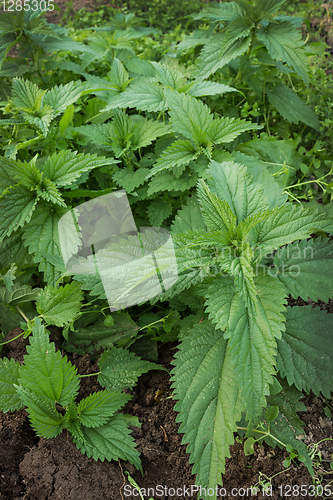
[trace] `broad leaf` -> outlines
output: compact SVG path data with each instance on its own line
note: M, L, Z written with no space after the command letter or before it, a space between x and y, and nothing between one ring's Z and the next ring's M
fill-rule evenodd
M316 238L308 241L295 242L278 249L274 259L274 267L270 271L272 275L276 275L279 280L285 285L287 292L291 294L294 298L300 297L307 301L309 298L314 301L322 300L328 303L333 294L333 243L327 239Z
M40 204L35 211L28 225L24 226L23 237L24 243L29 249L29 253L34 255L34 260L39 263L39 270L44 272L44 277L47 282L53 284L60 277L60 273L56 268L53 263L48 261L43 255L51 254L55 256L60 256L60 245L58 229L58 225L60 218L68 211L63 208L58 206L52 207L52 205L44 205Z
M24 406L13 384L18 384L18 380L19 374L20 364L12 359L2 358L4 359L0 359L0 411L5 412L19 410Z
M205 45L201 52L199 62L199 69L197 74L197 78L204 79L208 78L212 74L216 72L216 70L221 68L238 56L244 53L249 47L251 38L250 36L234 40L236 41L231 42L225 39L225 36L219 34L211 38L209 43Z
M198 201L196 195L192 195L192 197L188 199L187 204L183 206L181 210L178 211L174 221L172 225L172 233L184 233L188 231L206 231L207 227L204 222Z
M298 239L303 239L307 238L320 227L321 222L324 218L323 215L316 210L286 204L286 205L279 210L275 210L272 215L261 222L252 230L252 241L259 244L259 248L263 253L274 250L280 246L288 244Z
M207 132L209 137L215 144L226 143L232 142L235 138L239 136L242 132L250 130L255 130L261 127L256 124L248 122L244 120L232 118L218 118L212 123Z
M143 360L132 352L118 348L118 349L105 350L99 360L100 373L98 376L98 380L101 385L107 389L113 391L122 391L125 387L132 388L136 383L138 378L141 374L153 369L162 369L159 365Z
M82 425L82 433L84 438L84 442L78 440L76 436L73 436L73 440L80 451L95 460L99 459L102 461L106 460L110 461L119 459L128 461L134 465L137 469L142 470L138 452L135 447L135 441L130 435L130 431L125 420L122 415L116 414L107 423L102 426L94 428L89 428Z
M196 128L203 132L207 132L213 121L213 117L209 108L196 98L167 89L166 92L167 103L170 110L169 112L173 129L188 139L195 140L195 134Z
M76 411L79 416L79 420L81 424L87 427L92 428L98 427L103 425L123 406L132 398L125 393L105 391L92 392L88 397L81 400L77 407Z
M111 158L99 157L95 155L77 153L77 151L73 152L69 150L65 150L53 154L50 158L49 156L40 168L50 180L54 182L58 186L66 186L74 182L82 173L103 165L115 163L117 161Z
M76 368L67 360L66 356L62 358L60 351L55 351L55 344L49 341L49 335L37 317L32 331L33 335L29 337L30 345L26 347L28 354L24 356L24 364L20 366L19 377L19 384L25 388L31 391L47 403L51 404L56 402L63 406L67 406L77 394L79 389L79 377L76 372Z
M167 108L166 107L163 88L161 87L159 83L153 81L149 78L139 78L133 81L126 91L110 99L110 103L101 111L107 111L116 108L127 108L125 107L134 108L144 111L160 111Z
M198 156L199 152L195 146L188 140L177 140L165 149L155 165L150 171L147 178L154 176L155 174L164 170L187 165L190 161L194 159Z
M22 386L16 386L17 392L19 395L26 408L31 424L37 435L46 438L53 438L59 435L62 431L64 426L62 414L55 409L54 403L52 403L43 397L38 396L36 393Z
M302 78L307 86L309 82L307 60L306 54L304 49L300 31L294 29L289 22L284 21L280 23L272 22L266 27L262 26L258 29L257 36L265 45L269 53L273 59L284 62L289 66Z
M331 393L333 390L333 366L331 354L333 346L332 329L333 323L330 315L318 308L313 309L312 306L299 307L287 308L286 321L286 330L283 334L281 340L278 340L278 349L277 366L279 371L282 376L287 378L289 384L294 384L298 389L308 392L312 391L318 396L322 393L327 399L331 399Z
M228 162L218 163L212 160L210 168L207 171L207 183L211 191L217 195L222 200L226 201L229 205L232 211L237 218L238 223L250 216L260 212L267 208L267 203L262 191L261 186L254 183L251 175L246 173L246 168L233 162Z
M190 462L194 464L192 472L197 473L196 484L204 488L210 488L214 491L217 485L222 483L221 473L225 472L225 458L230 456L229 447L234 441L234 433L236 429L236 423L240 418L240 401L238 397L238 389L231 361L230 350L220 330L215 330L209 322L205 321L192 329L180 345L180 350L176 353L174 363L175 367L172 371L173 388L177 402L174 409L179 412L177 421L182 422L178 432L184 433L183 443L188 443L187 451L190 455ZM203 497L208 500L215 499L214 495L208 494Z
M37 198L35 193L18 185L16 185L6 189L0 198L0 241L9 236L16 230L29 222L31 218L37 203Z
M276 406L279 408L279 416L270 425L270 431L274 437L286 444L292 445L293 449L298 450L299 454L305 458L304 462L310 473L313 474L313 463L309 456L307 446L300 440L300 436L304 436L304 432L303 428L304 424L298 416L296 412L306 411L305 405L300 401L304 396L302 392L297 390L294 386L289 387L284 378L278 380L282 386L282 391L267 398L269 405ZM268 438L264 440L275 449L277 442L273 439Z
M154 227L160 227L164 220L168 218L172 213L172 204L170 200L166 200L158 198L159 199L152 200L149 205L147 210L147 214L149 219L150 224Z
M149 172L148 168L140 168L134 172L131 167L124 167L113 174L112 179L120 186L125 189L127 193L131 193L137 188L144 183Z
M270 102L284 118L291 122L298 124L300 121L319 131L320 123L317 116L311 108L310 106L306 105L300 97L292 90L288 87L282 84L278 84L271 88L267 89L266 92Z
M48 322L57 326L63 326L68 322L73 321L76 317L78 315L83 297L83 293L79 284L75 282L71 283L59 288L48 286L39 294L36 304L38 313Z

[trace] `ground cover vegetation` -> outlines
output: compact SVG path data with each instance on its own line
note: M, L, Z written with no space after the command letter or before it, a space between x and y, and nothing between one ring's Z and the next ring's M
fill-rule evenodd
M333 383L331 315L311 306L288 307L288 298L328 302L333 296L332 144L332 79L324 73L325 42L304 38L304 17L288 15L282 0L238 1L196 5L193 17L167 34L165 25L157 25L156 10L142 6L141 18L126 10L113 9L113 17L103 24L95 15L87 15L88 26L78 20L65 27L47 23L41 10L24 9L3 13L0 19L1 134L0 145L0 257L1 261L0 294L2 345L11 329L20 326L29 343L23 364L4 358L0 360L0 409L5 412L25 407L36 433L49 439L68 429L78 449L97 460L127 459L140 469L140 459L128 426L140 424L118 410L131 398L124 390L133 387L141 374L161 367L156 365L159 343L179 341L172 372L174 405L196 478L204 499L216 498L215 487L222 484L225 460L238 432L243 441L245 454L253 453L255 443L264 440L270 445L288 449L289 461L302 461L313 475L313 457L301 439L303 424L296 412L304 411L303 392L330 399ZM174 286L149 302L111 313L100 276L66 271L57 226L63 214L87 201L122 189L126 190L137 227L161 227L171 232L177 258L178 278ZM64 350L92 354L101 348L97 378L103 389L77 402L79 379L74 366L49 341L48 326L62 327Z

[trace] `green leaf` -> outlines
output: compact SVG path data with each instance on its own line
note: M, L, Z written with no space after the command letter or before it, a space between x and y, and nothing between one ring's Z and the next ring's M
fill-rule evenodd
M14 78L12 86L12 99L13 105L21 110L27 111L31 110L40 111L42 108L42 104L43 98L46 92L38 88L38 86L30 81L22 78Z
M40 183L42 179L42 175L37 168L33 163L21 162L20 161L12 162L8 159L3 159L4 164L3 168L6 168L7 173L12 180L12 184L19 183L21 186L31 190L31 188L35 188Z
M28 354L24 356L24 364L20 366L19 379L19 384L29 390L49 404L56 402L63 406L69 405L72 399L77 395L79 388L79 377L76 372L76 368L67 360L66 356L62 358L60 351L55 352L55 344L49 341L49 335L40 321L39 318L35 318L35 324L32 328L33 335L29 337L30 345L26 347Z
M121 61L115 57L114 56L110 72L108 74L111 84L115 86L117 88L123 90L127 85L130 82L128 73L125 68Z
M201 79L205 79L237 57L244 53L250 46L251 37L249 36L231 41L223 35L218 34L211 38L209 43L205 45L200 54L199 65L198 72L196 76Z
M197 180L197 176L192 174L191 172L185 171L177 177L172 173L168 171L162 171L158 175L153 177L149 184L148 193L147 191L148 196L152 196L154 194L159 192L172 191L186 191L192 188L196 184Z
M15 185L5 190L0 198L0 241L9 236L16 230L29 222L31 218L37 203L36 194L18 185Z
M271 174L275 174L285 167L285 172L283 175L275 176L275 178L280 185L287 186L293 183L293 179L295 179L295 172L300 166L303 160L301 155L297 153L297 142L291 139L285 140L278 140L274 137L270 137L265 139L263 138L253 140L239 146L238 149L244 153L255 157L264 162L264 164Z
M156 62L151 62L155 69L156 74L156 78L157 78L159 82L165 86L175 90L180 90L181 87L185 85L186 79L184 75L178 70L174 68L171 68L163 64Z
M54 87L48 91L44 98L44 103L50 106L52 109L55 117L65 111L67 107L77 101L80 97L82 93L84 88L85 88L81 81L72 81L64 85L59 85Z
M99 347L101 345L108 347L110 347L120 340L123 339L128 339L136 336L137 334L138 328L135 322L129 318L127 314L123 313L113 313L113 318L115 323L112 327L107 327L98 323L84 327L74 325L75 330L68 333L68 338L69 342L80 343L87 341L92 342L98 342Z
M124 393L116 392L112 392L104 390L92 393L87 397L81 400L77 407L76 411L79 416L80 423L85 426L91 428L99 427L107 423L108 420L123 406L131 399L131 396Z
M250 130L256 130L261 127L256 124L239 119L222 117L214 120L207 132L209 137L215 144L226 143L231 142L243 132Z
M165 149L153 168L150 171L147 178L154 176L155 174L164 170L171 169L174 167L179 167L184 166L190 163L190 161L194 159L198 156L199 152L195 146L188 140L177 140Z
M320 127L320 123L317 116L311 108L310 106L306 105L300 97L292 90L288 87L282 84L279 84L266 90L267 95L272 106L275 107L282 117L290 122L298 124L300 121L319 131Z
M178 211L174 221L172 225L172 233L184 233L188 231L207 231L207 227L203 219L199 204L196 195L192 195L188 200L186 205L185 205Z
M284 205L288 198L288 195L283 193L283 190L278 183L272 176L265 163L261 160L253 156L248 156L238 151L231 154L236 162L246 166L248 174L251 174L256 184L262 186L263 195L267 204L271 208Z
M134 464L137 469L142 470L138 452L135 447L135 441L130 435L130 431L125 420L122 415L116 414L107 423L102 426L94 428L89 428L82 425L82 433L84 438L84 442L78 440L76 436L73 436L73 440L79 450L84 454L96 460L100 459L101 461L108 460L108 461L121 459Z
M213 265L217 259L212 256L211 253L201 249L200 250L187 248L176 248L177 264L179 273L185 271L194 267L199 267L203 269L208 272L209 265Z
M112 179L119 185L126 190L127 193L131 193L138 187L144 183L149 172L148 168L141 168L135 171L134 171L129 167L124 167L113 174Z
M232 361L238 385L242 388L242 396L244 407L247 411L247 418L250 419L258 415L261 406L266 406L265 398L269 393L269 386L272 382L272 377L275 373L274 367L275 363L276 347L275 337L280 337L284 328L283 301L285 294L283 287L277 280L268 276L256 276L255 280L256 288L260 290L256 300L253 305L254 314L247 310L240 295L236 290L230 277L215 278L213 283L206 291L206 311L219 328L227 329L224 338L231 338L228 345L231 351Z
M42 180L41 184L36 187L36 191L40 198L50 203L53 203L64 207L68 207L67 206L62 197L59 191L54 183L45 177Z
M267 398L269 406L265 413L265 417L267 412L275 414L277 407L281 415L282 415L286 418L295 431L296 435L302 435L303 433L304 422L298 417L297 412L305 412L307 407L299 400L304 398L304 394L293 385L289 386L286 380L278 377L278 381L282 389L277 394L271 395Z
M73 104L67 106L63 116L59 122L59 129L62 134L64 134L65 130L71 125L72 125L74 117L74 111L75 109Z
M14 31L22 25L23 17L23 12L18 12L17 11L16 16L12 14L9 12L2 12L2 15L0 19L0 28L1 32L5 33Z
M267 208L267 203L261 186L254 183L251 175L246 173L246 168L233 162L228 162L218 163L212 160L210 167L207 171L207 183L211 191L219 198L227 202L236 217L238 223L250 216L261 212Z
M118 348L109 350L105 350L99 360L100 373L98 376L98 382L107 389L113 391L122 391L125 387L132 388L136 383L138 378L141 374L153 369L162 369L159 365L143 360L132 352Z
M167 100L167 104L170 110L169 112L171 120L171 124L174 130L189 139L196 141L196 135L195 133L197 128L201 131L206 133L213 122L213 117L208 106L204 105L201 101L191 96L179 93L167 88L165 92Z
M46 321L57 326L64 326L66 323L74 320L79 312L83 295L80 284L76 282L71 283L59 288L49 286L45 287L39 295L36 303L37 311L44 319Z
M278 23L274 22L269 23L267 27L261 26L257 32L257 38L264 43L267 48L268 52L273 59L284 62L294 70L303 80L307 86L309 82L307 60L306 54L301 36L301 32L295 29L288 21Z
M94 144L98 145L98 147L107 151L112 151L112 144L115 139L115 135L114 126L112 122L108 122L109 123L87 125L76 127L74 130L85 136Z
M134 132L132 140L133 144L133 150L148 146L159 137L171 133L171 127L155 120L151 120L144 118L140 116L135 116L131 115L131 118L134 123Z
M215 489L216 485L223 483L221 475L225 470L225 458L230 456L229 447L234 441L234 433L236 429L236 422L240 420L240 401L238 397L238 387L233 371L229 349L221 331L215 330L209 322L204 321L199 325L195 326L181 343L173 363L175 367L172 371L172 386L177 402L174 409L179 412L176 421L182 422L178 432L184 433L183 443L188 443L187 451L190 455L190 463L194 463L192 472L197 473L196 484L202 487ZM205 495L205 499L214 499L215 495Z
M27 410L31 424L37 435L46 438L53 438L59 435L62 431L64 426L62 414L57 411L51 402L43 397L39 397L36 393L22 386L16 386L17 392L25 406L27 406Z
M277 366L279 371L282 376L287 378L289 384L295 384L298 390L312 391L318 396L322 393L327 399L331 399L331 391L333 391L333 365L330 353L331 353L333 345L332 333L332 323L331 316L325 312L311 306L287 308L286 323L286 330L283 334L282 339L278 341L278 349Z
M193 19L207 19L213 22L218 21L231 21L235 19L244 14L244 12L240 5L235 2L223 3L213 2L215 3L210 3L204 7L200 13L195 15Z
M29 302L36 299L41 289L37 288L32 289L29 285L21 285L18 283L13 286L12 290L7 290L3 299L6 304L11 306L20 304L25 302Z
M272 435L293 449L298 451L299 455L305 456L304 462L310 473L313 474L313 464L308 454L308 450L305 444L300 440L300 436L304 436L304 432L303 428L304 424L297 414L297 412L306 411L305 405L300 401L304 396L302 392L297 390L294 386L289 387L284 379L279 379L282 386L282 391L275 395L267 397L268 404L279 408L279 417L270 423L270 431ZM265 440L269 446L276 447L276 440L267 437Z
M235 88L222 84L206 80L202 81L198 81L192 82L190 87L185 93L192 96L197 97L201 97L209 95L221 95L225 93L232 92L238 92Z
M255 439L252 437L248 437L244 444L244 455L247 456L251 455L254 453L254 449Z
M45 104L42 109L38 113L38 115L34 114L24 111L22 113L24 118L33 126L39 129L46 138L49 128L49 126L54 117L53 111L51 107Z
M200 206L204 220L210 231L227 231L231 238L233 238L236 230L236 217L232 211L229 204L225 201L220 199L213 193L210 190L206 183L202 180L199 180L197 186L197 192Z
M110 99L109 104L101 111L107 111L116 108L135 108L142 111L160 111L166 109L166 106L163 88L161 87L159 83L153 81L149 78L136 78L130 85L126 91Z
M262 253L271 251L283 245L286 245L298 239L303 239L307 238L319 228L324 215L315 210L287 204L278 210L274 211L272 215L257 225L252 231L253 242L257 242Z
M77 151L64 150L53 154L52 156L47 158L43 165L39 167L41 171L43 171L49 180L53 181L58 186L66 186L72 183L84 172L89 171L97 167L104 165L115 163L117 161L111 158L99 157L95 155L77 153Z
M158 199L152 200L149 205L147 211L148 216L150 224L154 227L160 227L163 221L169 217L172 213L172 202L168 199L166 200L162 199Z
M274 421L277 417L279 413L279 406L270 406L265 412L265 419L266 419L270 422Z
M307 241L295 242L279 249L275 255L274 260L275 269L271 269L271 273L276 276L283 283L290 294L295 298L299 296L307 301L309 298L314 301L322 300L328 303L333 294L333 246L332 242L326 239L317 238Z
M20 317L19 315L12 312L8 307L1 303L0 304L0 315L1 331L6 335L11 332L14 328L16 328L20 326Z
M0 359L0 410L3 412L13 411L21 409L24 405L22 403L14 385L18 383L20 364L12 359L2 358L4 359Z
M17 167L17 163L13 160L9 158L0 157L0 185L1 191L6 188L11 186L15 183L17 182L14 173Z
M58 206L47 205L40 204L35 211L28 225L24 226L23 235L24 244L29 248L29 253L34 255L34 260L39 263L39 270L44 273L45 280L49 283L55 283L60 276L60 272L56 268L53 263L48 261L43 255L49 255L60 256L60 245L58 229L58 225L60 218L68 211L63 208Z

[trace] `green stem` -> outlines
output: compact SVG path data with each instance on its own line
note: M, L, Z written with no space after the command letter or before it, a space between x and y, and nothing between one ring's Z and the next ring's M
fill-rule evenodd
M93 198L100 196L102 196L105 194L112 193L114 190L114 188L106 188L108 189L101 190L97 190L79 189L68 192L62 193L62 196L66 198L84 197Z
M79 374L80 378L94 376L98 375L103 372L100 372L102 371L94 373L84 375L80 375Z
M7 341L0 343L0 345L3 345L11 342L17 339L23 335L24 335L24 331L17 336Z
M286 448L286 444L279 440L269 432L265 431L261 431L253 429L255 430L251 431L254 432L259 433L264 435L264 437L269 437L276 441L276 442L280 444L285 448ZM242 427L238 427L237 425L237 429L243 430L247 430L249 429Z
M29 320L23 312L17 305L16 307L17 310L28 324Z

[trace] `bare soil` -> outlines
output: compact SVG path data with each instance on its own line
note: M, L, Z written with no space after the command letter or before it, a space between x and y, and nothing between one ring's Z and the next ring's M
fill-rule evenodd
M13 413L0 413L0 500L119 500L140 498L133 495L126 495L127 470L142 488L167 487L168 494L155 494L154 500L169 500L177 498L197 498L189 495L175 496L171 488L190 488L195 482L185 445L180 444L182 437L178 432L179 425L176 421L176 414L173 409L174 401L166 396L171 394L169 376L166 372L154 371L140 377L137 387L131 392L133 399L124 407L124 412L136 415L142 424L141 429L133 427L133 434L140 452L144 473L144 477L128 462L97 462L81 453L72 442L71 437L64 432L57 438L47 440L37 437L31 427L25 410ZM268 496L260 493L254 498L263 499L268 497L277 500L283 498L315 498L310 494L299 496L294 489L289 491L289 486L313 485L319 482L324 486L330 483L333 492L333 473L326 462L319 463L313 479L304 466L294 464L285 470L282 463L288 454L277 448L273 450L264 444L255 446L255 454L245 458L242 443L237 443L231 447L231 456L227 461L223 484L229 498L252 498L248 489L257 484L261 478L271 478L272 494ZM308 411L299 415L305 423L306 444L316 443L325 438L333 438L332 420L325 417L322 399L310 394L303 399ZM6 346L0 354L22 363L28 341L21 337ZM97 366L88 355L80 356L63 352L77 367L80 375L97 371ZM176 347L175 343L160 347L158 362L169 369ZM93 376L81 380L80 399L101 388ZM65 11L66 4L65 0L56 0L59 10L46 15L48 22L59 23ZM319 448L323 460L330 460L333 453L332 441L325 441ZM90 11L98 7L89 0L73 0L73 10L77 11L84 6ZM61 347L61 333L55 329L51 337L57 347ZM326 40L333 47L331 26L330 22L325 26ZM333 303L328 304L320 303L320 307L333 313ZM157 402L155 396L158 390L163 392L165 397ZM21 330L13 330L6 340L15 337ZM233 488L243 488L238 495L231 493ZM301 301L291 301L289 305L306 305ZM333 498L318 494L317 499Z
M133 398L124 409L125 413L136 415L142 424L141 429L133 427L132 432L141 455L144 477L128 462L97 462L81 453L73 443L71 437L64 432L56 438L47 440L36 436L31 427L25 410L13 413L0 413L0 500L109 500L138 499L135 495L128 495L129 490L124 489L125 484L129 485L125 471L128 471L142 488L155 488L154 500L169 500L179 498L196 498L196 496L174 496L172 488L190 488L195 482L185 445L180 444L182 437L178 432L179 425L176 421L176 414L173 409L174 401L167 397L171 392L168 372L154 371L140 377L137 387L131 392ZM268 498L261 493L254 497L243 492L257 484L260 478L272 478L272 494L269 498L278 499L288 497L288 485L312 485L316 479L311 477L304 465L293 465L286 471L282 465L287 453L277 448L273 450L265 445L256 446L255 455L244 457L242 443L236 443L231 449L231 456L227 461L223 484L228 496L239 498ZM306 424L305 431L308 443L315 443L324 438L333 437L332 421L325 416L321 399L309 394L304 401L309 411L300 415ZM6 345L1 355L22 362L26 349L27 340L22 337ZM98 370L97 366L88 355L70 354L63 352L77 367L80 374L91 373ZM101 388L94 377L81 378L80 399ZM168 369L176 348L176 344L166 344L160 349L159 362ZM333 479L333 473L324 462L316 471L318 480L324 485ZM323 459L329 459L333 452L332 441L326 441L320 447ZM57 347L61 346L61 332L54 328L51 337ZM168 494L158 494L157 485L168 488ZM157 403L155 398L157 390L163 391L164 397ZM232 488L244 488L239 495L231 495ZM17 329L9 334L8 339L16 336L21 331ZM291 493L292 498L313 498L313 496L300 496ZM321 304L333 311L333 304ZM320 495L316 498L328 498Z

